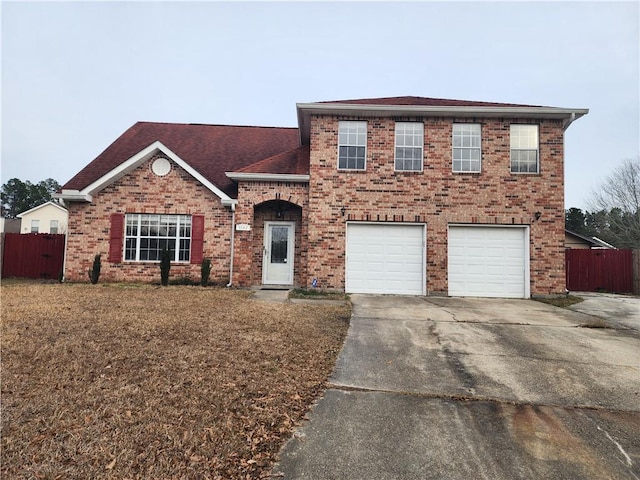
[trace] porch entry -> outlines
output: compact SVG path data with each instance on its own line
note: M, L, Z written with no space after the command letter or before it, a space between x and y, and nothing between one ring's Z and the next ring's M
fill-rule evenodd
M293 285L293 280L294 254L295 222L265 222L263 254L262 283L266 285Z

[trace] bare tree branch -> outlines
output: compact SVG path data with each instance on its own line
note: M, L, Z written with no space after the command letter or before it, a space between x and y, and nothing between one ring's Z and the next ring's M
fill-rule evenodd
M589 205L593 212L603 211L607 213L608 231L610 238L615 245L622 248L640 248L640 156L635 159L624 159L601 184L598 189L594 191Z

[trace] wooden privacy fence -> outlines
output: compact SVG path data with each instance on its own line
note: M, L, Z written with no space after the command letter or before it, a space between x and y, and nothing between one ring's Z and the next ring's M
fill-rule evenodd
M594 292L601 291L617 293L633 293L634 289L633 258L633 250L587 249L567 249L565 253L566 269L566 286L569 291L589 291Z
M2 278L13 277L40 279L59 279L63 268L65 244L65 234L28 234L6 233L4 239L2 263Z

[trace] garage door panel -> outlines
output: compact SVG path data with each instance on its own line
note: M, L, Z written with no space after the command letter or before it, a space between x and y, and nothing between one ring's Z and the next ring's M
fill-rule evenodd
M347 227L346 263L345 267L346 285L347 292L354 293L424 294L424 225L361 224L349 223Z
M528 279L527 257L528 239L525 240L527 229L522 227L453 226L449 228L448 249L448 272L449 296L509 297L522 298L527 295L526 283Z

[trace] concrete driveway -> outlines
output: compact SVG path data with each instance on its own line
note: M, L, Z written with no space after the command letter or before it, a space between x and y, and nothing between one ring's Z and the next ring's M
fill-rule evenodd
M349 332L327 392L281 452L280 463L273 469L274 478L302 479L640 479L640 332L601 321L590 315L526 300L470 299L353 295L354 312Z
M575 304L570 307L572 310L603 318L617 326L632 328L640 331L640 297L636 296L605 293L581 292L573 292L571 294L582 298L583 302Z

